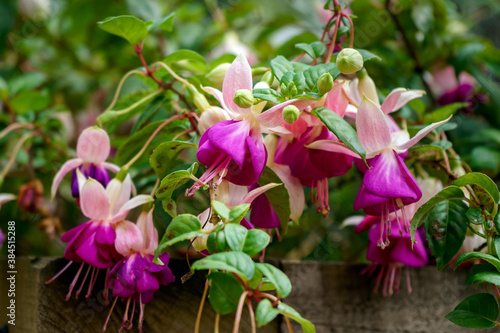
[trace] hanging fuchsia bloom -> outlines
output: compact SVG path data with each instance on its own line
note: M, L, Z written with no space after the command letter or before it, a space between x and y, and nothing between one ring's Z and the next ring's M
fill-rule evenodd
M390 213L401 209L406 205L416 202L421 198L422 194L419 187L400 155L404 153L432 130L447 122L450 118L430 125L419 131L411 140L407 131L403 130L396 132L391 132L390 126L387 120L387 116L377 104L364 97L359 106L356 118L356 124L359 141L366 152L369 168L364 175L363 184L355 200L354 205L355 210L363 209L366 214L380 216L384 225L389 225L388 217ZM328 141L318 141L308 147L329 151L342 152L356 156L354 152L336 142ZM403 208L402 213L402 226L408 229L409 221ZM388 245L388 237L386 241L380 244L383 247ZM393 110L395 106L386 109Z
M252 91L252 74L250 66L244 56L240 55L234 61L229 68L224 79L222 92L213 88L205 88L206 91L214 95L219 101L223 109L228 113L232 120L219 122L208 129L201 137L197 157L200 162L209 168L201 177L200 182L210 182L215 176L220 175L218 184L223 178L237 185L249 186L255 183L260 176L266 164L267 154L262 137L262 132L270 130L283 124L282 109L288 105L292 104L302 109L309 105L314 101L306 100L290 100L275 106L262 113L265 103L260 103L251 107L240 107L233 101L236 91L241 90ZM196 183L187 191L187 195L192 195L201 185Z
M108 135L103 129L92 127L84 130L78 139L77 148L77 154L78 158L68 160L61 168L56 175L53 182L51 192L52 197L54 197L58 187L63 178L68 172L72 171L71 189L73 197L79 198L79 187L77 178L76 169L80 169L85 178L92 178L96 180L104 186L108 184L110 180L109 169L115 173L119 172L119 167L113 164L105 162L109 155L110 151L110 141Z
M117 236L115 244L117 251L125 257L118 262L108 274L107 279L106 286L112 289L112 294L116 298L113 304L113 308L118 298L126 299L127 305L122 324L122 328L131 329L136 303L139 304L140 315L138 325L139 331L142 332L142 326L144 318L144 312L145 304L151 302L155 292L159 289L160 285L167 285L175 281L175 277L168 267L169 256L167 252L159 257L164 265L153 264L154 252L158 245L158 233L154 226L152 215L153 211L152 209L147 212L142 212L138 219L136 224L128 221L124 221L119 224L116 229ZM131 301L133 305L130 321L128 318L128 309ZM110 316L109 315L103 330L105 330ZM113 309L111 308L110 315Z
M367 267L366 271L372 274L379 265L381 267L376 279L375 293L379 289L382 278L384 278L383 295L388 296L399 292L402 272L404 266L406 266L406 278L408 293L411 293L411 285L408 267L419 267L427 265L428 261L428 255L424 240L418 231L415 236L416 243L412 246L411 236L408 230L401 231L398 225L399 221L393 220L389 222L389 228L384 227L381 223L379 217L367 216L360 226L372 223L366 223L366 220L377 221L369 231L369 239L366 259L375 264ZM382 249L379 245L381 238L388 239L390 244L386 247ZM357 232L363 231L361 228L357 228Z
M282 136L279 140L275 156L276 163L283 164L289 166L292 176L296 177L301 181L302 185L316 189L315 203L318 207L318 211L325 215L329 213L328 194L328 178L344 175L352 166L353 157L342 153L316 150L308 147L311 144L316 141L328 140L340 143L337 137L330 131L326 127L318 118L305 114L294 123L289 125L287 124L283 126L293 133L293 139L289 140L286 136ZM326 102L326 106L341 116L343 116L347 106L347 100L341 96L342 83L335 87L328 95Z
M116 179L112 180L105 189L100 183L91 178L85 180L81 172L77 171L81 188L81 210L90 220L68 231L61 237L62 241L68 243L65 253L65 258L70 261L66 267L46 283L50 283L62 273L72 262L81 263L80 267L70 287L67 299L71 296L72 291L76 284L85 263L90 265L76 294L77 298L92 267L92 272L88 292L89 296L97 277L98 270L111 267L123 257L116 249L115 244L116 234L115 229L117 224L121 223L131 209L148 202L154 201L149 195L139 195L130 199L132 183L128 175L122 183Z

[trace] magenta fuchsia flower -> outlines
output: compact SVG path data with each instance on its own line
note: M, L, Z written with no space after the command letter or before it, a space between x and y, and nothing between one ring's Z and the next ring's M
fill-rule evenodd
M3 245L4 240L5 242L5 235L2 230L0 227L0 251Z
M369 168L365 173L362 186L355 200L354 205L355 210L363 209L366 214L380 216L383 224L388 226L389 222L388 217L390 213L402 209L401 214L402 226L407 230L409 221L403 208L404 206L418 201L423 196L419 187L400 155L404 153L432 130L447 122L451 118L429 125L418 132L411 140L407 131L403 130L392 133L387 116L377 104L365 97L364 97L358 108L356 119L356 124L359 141L366 152ZM329 151L342 152L355 156L352 151L334 141L316 141L308 147ZM397 106L399 98L394 100L386 110L394 110ZM383 247L388 245L388 237L379 245Z
M324 214L328 214L329 209L328 200L328 178L345 174L352 166L353 157L342 153L310 149L308 146L314 142L326 140L340 142L334 134L328 130L318 118L307 115L302 115L296 123L284 126L294 134L293 139L288 141L286 137L280 137L274 158L276 163L288 166L291 171L291 175L299 179L303 185L316 189L315 203L318 207L318 211Z
M138 326L141 333L144 316L144 310L145 304L151 302L155 292L159 290L160 285L167 285L175 281L175 277L168 267L169 256L167 252L159 257L164 265L153 264L154 252L158 245L158 233L154 226L152 217L153 209L146 212L144 210L139 217L136 224L129 221L123 221L119 223L116 229L117 236L115 244L117 251L124 257L112 269L107 276L106 287L112 289L112 294L116 298L113 304L113 308L118 298L126 299L127 305L122 324L122 328L131 329L136 303L138 303L140 312ZM131 318L128 320L128 309L131 302L133 303ZM105 331L109 317L104 326ZM111 307L110 316L113 309Z
M411 293L411 285L408 267L419 267L427 265L428 261L428 255L424 240L418 231L415 237L416 243L412 246L411 236L409 230L401 231L396 220L389 221L389 228L384 227L378 217L368 216L364 219L367 220L377 221L369 231L369 237L368 248L366 258L376 265L368 266L366 271L372 274L379 265L381 267L377 276L375 290L377 292L380 286L383 277L384 278L383 295L385 296L392 295L394 291L398 294L403 267L406 266L406 278L408 293ZM378 245L381 238L388 239L390 244L387 247L383 248ZM362 231L361 228L357 228L358 232ZM364 220L360 226L366 223Z
M115 227L123 221L130 210L140 205L153 201L152 196L140 195L130 199L132 184L130 176L126 177L123 183L116 179L112 180L105 189L100 183L90 177L87 181L78 169L77 173L81 187L81 205L82 213L91 220L68 231L61 237L62 241L68 243L65 253L65 258L70 261L67 266L46 283L50 283L56 278L73 262L82 263L70 287L67 299L71 297L72 291L76 284L85 264L89 266L80 287L76 293L77 298L92 267L92 272L87 295L89 296L95 282L99 269L106 269L111 267L123 257L115 247L116 232Z
M252 90L252 74L251 69L245 57L240 55L234 61L229 68L224 79L222 92L214 88L205 87L205 90L215 96L219 101L223 109L228 113L232 120L219 122L208 129L201 137L197 157L200 162L209 168L201 177L200 181L205 183L211 181L215 176L220 175L219 184L223 178L237 185L249 186L255 183L260 176L266 164L267 154L262 137L263 132L270 131L284 123L282 112L283 108L292 104L302 109L314 102L310 100L290 100L277 105L262 113L265 103L260 103L251 107L244 108L237 105L233 100L236 90ZM186 193L189 197L201 186L196 182Z
M109 169L115 173L119 172L119 167L113 164L105 162L109 155L110 151L110 141L108 135L103 129L92 127L84 130L78 139L77 148L77 158L68 160L57 173L52 184L51 195L54 197L58 187L63 178L68 172L72 171L71 189L73 197L79 198L79 187L76 173L76 169L80 170L86 178L92 178L96 180L104 186L108 184L110 180Z

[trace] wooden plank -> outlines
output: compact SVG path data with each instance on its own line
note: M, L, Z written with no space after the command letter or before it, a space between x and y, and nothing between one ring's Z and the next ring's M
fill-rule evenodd
M59 332L78 333L90 333L101 332L111 306L106 306L102 295L104 283L104 271L100 274L92 297L84 298L85 291L76 299L65 301L65 297L72 279L79 268L75 263L55 281L47 287L44 283L66 265L66 260L58 258L37 258L17 257L17 264L18 268L16 301L17 307L16 326L9 326L9 333L55 333ZM199 305L204 286L204 273L197 273L183 285L180 281L180 277L189 271L184 259L171 260L170 266L178 281L168 286L163 287L157 292L153 301L145 307L144 332L193 332ZM205 306L201 322L200 333L213 332L215 314L207 300ZM113 312L106 332L117 332L120 326L124 312L125 305L118 300L117 306ZM232 332L234 315L221 316L220 332ZM241 332L250 332L250 324L248 312L244 309L241 324ZM279 331L279 323L275 322L259 330L264 333L275 333ZM0 263L1 272L6 272L6 260L2 259ZM138 312L134 319L134 329L130 332L137 332ZM6 321L6 316L2 313L0 323L0 328ZM5 289L5 279L2 278L0 291ZM2 300L2 312L5 308ZM5 299L4 294L0 298Z
M476 292L483 292L483 288L477 291L474 287L465 285L466 270L453 271L449 268L438 273L434 267L410 268L410 274L413 291L409 296L407 293L404 273L400 293L391 297L384 297L379 294L374 294L375 277L361 276L361 271L367 266L341 264L335 263L284 261L281 266L292 282L293 290L291 294L285 301L316 325L317 332L354 333L377 332L392 333L465 332L470 333L483 331L456 326L444 318L463 299ZM294 332L300 332L300 327L294 324ZM286 324L282 323L282 332L287 332Z

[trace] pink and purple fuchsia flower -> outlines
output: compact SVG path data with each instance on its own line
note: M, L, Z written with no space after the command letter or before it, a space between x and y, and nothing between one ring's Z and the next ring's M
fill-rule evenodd
M138 328L141 333L144 316L144 309L146 304L151 302L155 292L159 290L160 285L167 285L175 281L175 277L168 267L169 256L167 252L158 257L164 265L153 264L154 252L158 245L158 235L153 223L152 208L148 211L143 211L137 220L137 224L125 220L116 227L117 238L115 243L116 249L123 257L113 268L107 276L106 287L110 288L115 299L103 329L105 331L109 318L119 297L126 302L126 308L120 331L124 328L128 329L132 328L136 302L139 306L139 315ZM132 302L132 307L130 320L128 316L129 306Z
M119 172L119 167L113 164L106 162L110 152L110 140L108 134L102 129L95 127L84 129L78 140L77 147L77 158L68 160L61 168L56 175L53 182L51 192L53 198L61 181L68 172L72 171L71 188L73 197L77 198L80 196L79 191L79 187L77 178L76 169L80 170L86 178L92 178L96 180L104 186L108 184L110 180L109 170L115 173Z
M273 129L283 124L282 109L291 104L303 109L314 101L308 100L290 100L275 106L264 112L262 111L266 103L260 103L251 107L240 107L233 101L236 91L241 90L252 91L252 71L246 59L240 55L234 61L229 68L224 79L222 92L214 88L207 87L205 90L215 96L219 101L223 109L228 113L232 120L219 122L208 129L201 137L197 157L200 162L209 168L201 177L200 181L204 183L211 181L215 176L220 175L217 186L223 178L237 185L249 186L255 183L260 176L265 167L267 158L267 152L263 142L262 133ZM187 192L188 196L192 196L201 184L195 183Z
M132 183L128 175L123 182L116 179L112 180L105 189L100 183L90 177L87 181L78 169L77 173L81 187L81 208L84 215L90 220L68 231L61 237L62 241L68 243L65 253L65 259L70 261L66 267L46 283L50 283L69 267L73 262L80 263L80 267L70 286L66 299L69 299L83 269L85 264L89 265L79 288L76 293L76 298L80 294L91 271L87 295L90 295L100 269L108 269L121 259L122 255L117 251L115 243L116 237L115 228L122 223L130 210L138 206L153 201L152 197L145 195L139 195L130 199Z
M414 137L410 139L408 132L404 130L393 132L388 121L388 116L376 103L367 98L363 97L358 109L356 117L356 124L359 141L366 152L369 167L364 175L363 184L355 200L354 205L355 210L363 209L365 213L369 215L380 216L382 224L388 228L389 224L389 214L401 210L400 214L396 214L396 218L402 229L408 230L410 222L404 210L404 206L418 201L422 195L421 190L400 155L406 153L408 149L419 141L432 130L447 122L451 117L442 121L429 125L418 132ZM355 157L357 155L345 147L339 145L335 142L327 141L318 141L308 147L329 151L342 152ZM378 243L383 248L389 245L389 234L386 234L384 241ZM386 108L390 112L395 109L395 106ZM395 98L393 104L397 106L399 99Z

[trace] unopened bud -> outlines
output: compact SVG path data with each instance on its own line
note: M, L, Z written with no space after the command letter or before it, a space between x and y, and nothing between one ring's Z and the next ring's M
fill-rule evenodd
M271 71L268 71L262 76L261 81L267 83L268 86L270 86L272 85L274 80L274 76Z
M231 64L229 63L222 63L214 68L214 69L207 74L206 77L215 88L222 89L223 81L227 72L227 71Z
M280 88L281 93L284 95L286 95L288 92L287 86L283 83L281 83Z
M40 180L36 179L25 184L21 185L19 189L18 202L19 207L23 210L30 213L35 213L39 211L42 207L44 203L43 192L43 186Z
M236 91L233 99L234 103L240 107L244 108L248 108L252 106L254 103L255 99L251 91L250 91L246 89L241 89Z
M287 88L288 92L291 96L294 96L298 94L298 91L296 86L294 82L292 82L294 81L290 82Z
M206 234L206 235L199 236L195 238L192 244L194 249L199 252L200 252L207 249L207 242L209 235L210 234ZM203 230L208 231L214 230L215 226L212 222L207 222L203 228Z
M356 72L362 69L364 64L362 55L357 50L350 48L344 48L338 55L336 60L337 68L344 74L351 74Z
M317 83L319 92L322 94L325 94L332 90L333 86L334 86L334 82L333 78L330 73L323 73L319 78Z
M288 105L283 109L282 114L283 118L287 123L291 124L298 120L300 114L300 110L294 105Z

